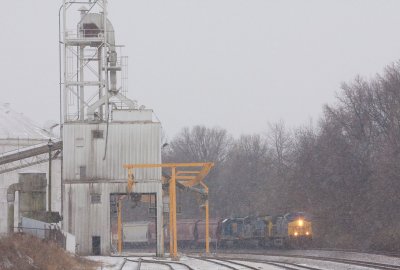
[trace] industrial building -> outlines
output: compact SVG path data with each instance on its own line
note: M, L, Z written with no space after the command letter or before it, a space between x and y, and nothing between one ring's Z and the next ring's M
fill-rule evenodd
M212 167L213 163L161 164L161 122L153 120L153 111L142 106L127 97L127 57L122 55L122 46L116 44L114 29L107 12L107 0L93 0L74 2L63 0L60 10L60 99L62 106L59 126L54 125L47 130L40 128L25 117L11 110L7 104L0 107L0 233L27 229L24 224L56 224L65 235L67 249L81 255L106 255L122 251L121 218L120 206L123 198L128 198L134 202L142 202L149 205L149 213L153 230L151 238L155 245L157 256L164 256L164 233L166 229L163 212L169 212L169 231L170 253L177 259L176 185L201 194L206 216L205 238L208 239L208 188L202 181ZM118 211L118 249L115 245L115 224L112 224L113 212ZM53 135L51 128L59 128L60 136ZM162 168L170 171L170 175L162 176ZM207 239L205 251L209 252L209 244Z
M126 57L121 54L121 47L116 44L113 25L107 17L107 1L81 1L77 4L64 1L62 8L62 63L63 77L61 82L63 95L63 130L62 134L63 146L63 230L75 236L77 254L108 254L112 252L110 215L111 209L111 196L117 194L127 194L128 171L123 168L123 164L161 163L161 124L153 119L153 111L137 105L137 102L126 97ZM162 231L163 213L161 168L137 171L135 175L135 194L154 194L156 198L157 255L163 255Z
M26 117L12 110L8 104L0 105L0 234L21 229L22 216L51 222L53 215L44 214L49 211L58 212L63 220L58 223L67 236L73 236L75 249L78 254L110 254L113 250L111 243L111 226L110 222L111 196L117 194L127 194L128 171L122 167L126 163L161 163L161 124L153 119L153 111L137 105L136 101L126 98L127 86L127 57L121 55L121 46L116 45L112 23L107 18L107 1L80 1L80 5L63 0L61 9L60 48L61 54L60 71L63 75L60 84L63 102L62 131L59 138L53 135L50 130L43 130ZM163 255L162 234L163 210L161 175L161 168L156 168L149 170L138 170L135 175L135 194L153 194L156 199L155 206L157 225L157 255Z
M31 211L44 211L48 210L47 181L48 183L49 166L48 143L50 138L54 143L58 141L57 137L49 130L42 129L30 119L24 115L13 110L9 103L0 104L0 214L0 234L4 234L18 226L22 216ZM58 153L52 161L53 170L51 172L52 185L51 186L51 206L53 211L61 212L61 165L60 156ZM41 190L39 198L40 204L32 205L32 200L22 199L24 192L12 189L18 189L17 184L31 181L29 179L36 178L41 184Z

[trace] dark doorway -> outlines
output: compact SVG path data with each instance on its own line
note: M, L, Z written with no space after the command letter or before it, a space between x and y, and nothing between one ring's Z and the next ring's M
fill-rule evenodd
M151 253L156 252L157 234L157 208L156 193L141 193L119 194L115 193L110 195L110 222L112 245L112 250L118 251L118 206L121 202L122 247L124 252L142 252Z
M92 236L92 254L95 255L100 255L101 251L101 241L100 236Z

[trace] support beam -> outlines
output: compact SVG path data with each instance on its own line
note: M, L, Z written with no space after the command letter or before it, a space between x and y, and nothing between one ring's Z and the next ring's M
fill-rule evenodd
M170 245L170 255L173 260L178 260L177 245L177 229L176 196L176 186L188 188L189 190L198 192L207 198L204 204L206 212L206 253L209 254L209 211L208 192L208 188L202 181L207 175L215 163L208 162L206 163L175 163L153 164L124 164L123 167L128 170L128 181L127 185L129 191L132 184L134 177L132 169L166 168L171 168L171 175L169 178L169 223ZM179 170L179 168L184 168L191 169L193 170ZM197 185L201 185L204 189L196 188ZM163 175L164 183L168 177Z
M41 155L43 154L47 154L49 150L48 147L47 143L48 142L40 144L26 147L15 150L1 154L0 157L0 165L2 165L23 159L29 158L35 156ZM54 151L62 149L62 141L53 141L54 144L52 146L52 151Z
M207 201L205 203L205 208L206 224L206 228L205 232L206 236L205 241L206 246L205 247L206 251L206 255L208 255L210 254L209 241L209 202L207 197Z
M122 198L120 198L118 199L117 208L117 224L118 248L118 253L121 254L122 252L122 241L123 243L122 234Z
M200 181L200 185L203 186L205 192L207 197L205 203L205 210L206 222L205 239L206 251L206 255L208 255L210 254L209 243L210 238L209 235L209 198L208 194L209 190L207 185L202 181Z
M170 236L170 240L172 243L171 259L176 260L178 259L177 250L177 231L176 210L176 168L172 166L171 170L170 191L169 197L170 199L170 214L172 217L172 221L171 225L172 229L172 235Z

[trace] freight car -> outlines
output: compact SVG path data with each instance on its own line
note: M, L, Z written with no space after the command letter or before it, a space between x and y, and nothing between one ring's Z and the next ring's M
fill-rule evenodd
M220 221L217 219L212 219L210 220L209 221L209 241L210 245L217 245L219 240L219 231ZM197 221L195 229L196 245L197 247L204 246L206 238L205 233L206 229L206 225L205 221L201 220Z
M184 247L190 248L195 246L196 244L196 227L198 220L194 219L180 219L182 220L177 220L177 226L178 244L179 246Z
M209 238L210 244L221 247L232 246L246 246L253 245L275 247L306 247L311 244L313 232L312 229L312 222L310 216L303 212L287 213L282 216L267 216L251 217L253 216L222 219L211 219L209 223ZM156 241L156 237L155 222L131 222L123 224L123 238L124 246L129 247L139 247L155 245ZM182 219L177 221L178 245L185 248L202 247L205 243L205 221L194 219ZM164 226L164 241L167 247L169 246L169 226Z
M123 223L122 228L122 233L123 245L126 247L135 247L148 246L150 243L150 222L142 221L138 221L140 222L127 222Z

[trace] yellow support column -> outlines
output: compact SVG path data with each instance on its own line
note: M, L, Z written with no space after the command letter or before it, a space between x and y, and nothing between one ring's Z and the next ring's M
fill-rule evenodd
M205 206L206 222L206 242L205 240L206 246L206 255L209 255L210 251L209 246L209 202L207 197L207 201L205 202Z
M172 216L172 221L173 227L172 225L173 237L173 242L172 259L178 259L177 252L177 230L176 211L176 168L172 166L171 181L170 186L171 190L170 199L172 203L172 208L170 209Z
M205 235L206 233L205 240L206 250L206 254L207 256L210 252L209 245L209 238L210 240L209 233L209 201L208 194L209 190L207 185L202 181L200 181L200 185L203 186L205 192L207 197L205 203L205 210L206 222L206 226Z
M123 200L119 199L117 205L117 223L117 227L118 245L118 251L120 255L122 252L122 201Z
M172 186L170 182L169 187L169 250L170 256L172 256L173 250L173 220L172 209L173 205L172 200Z

